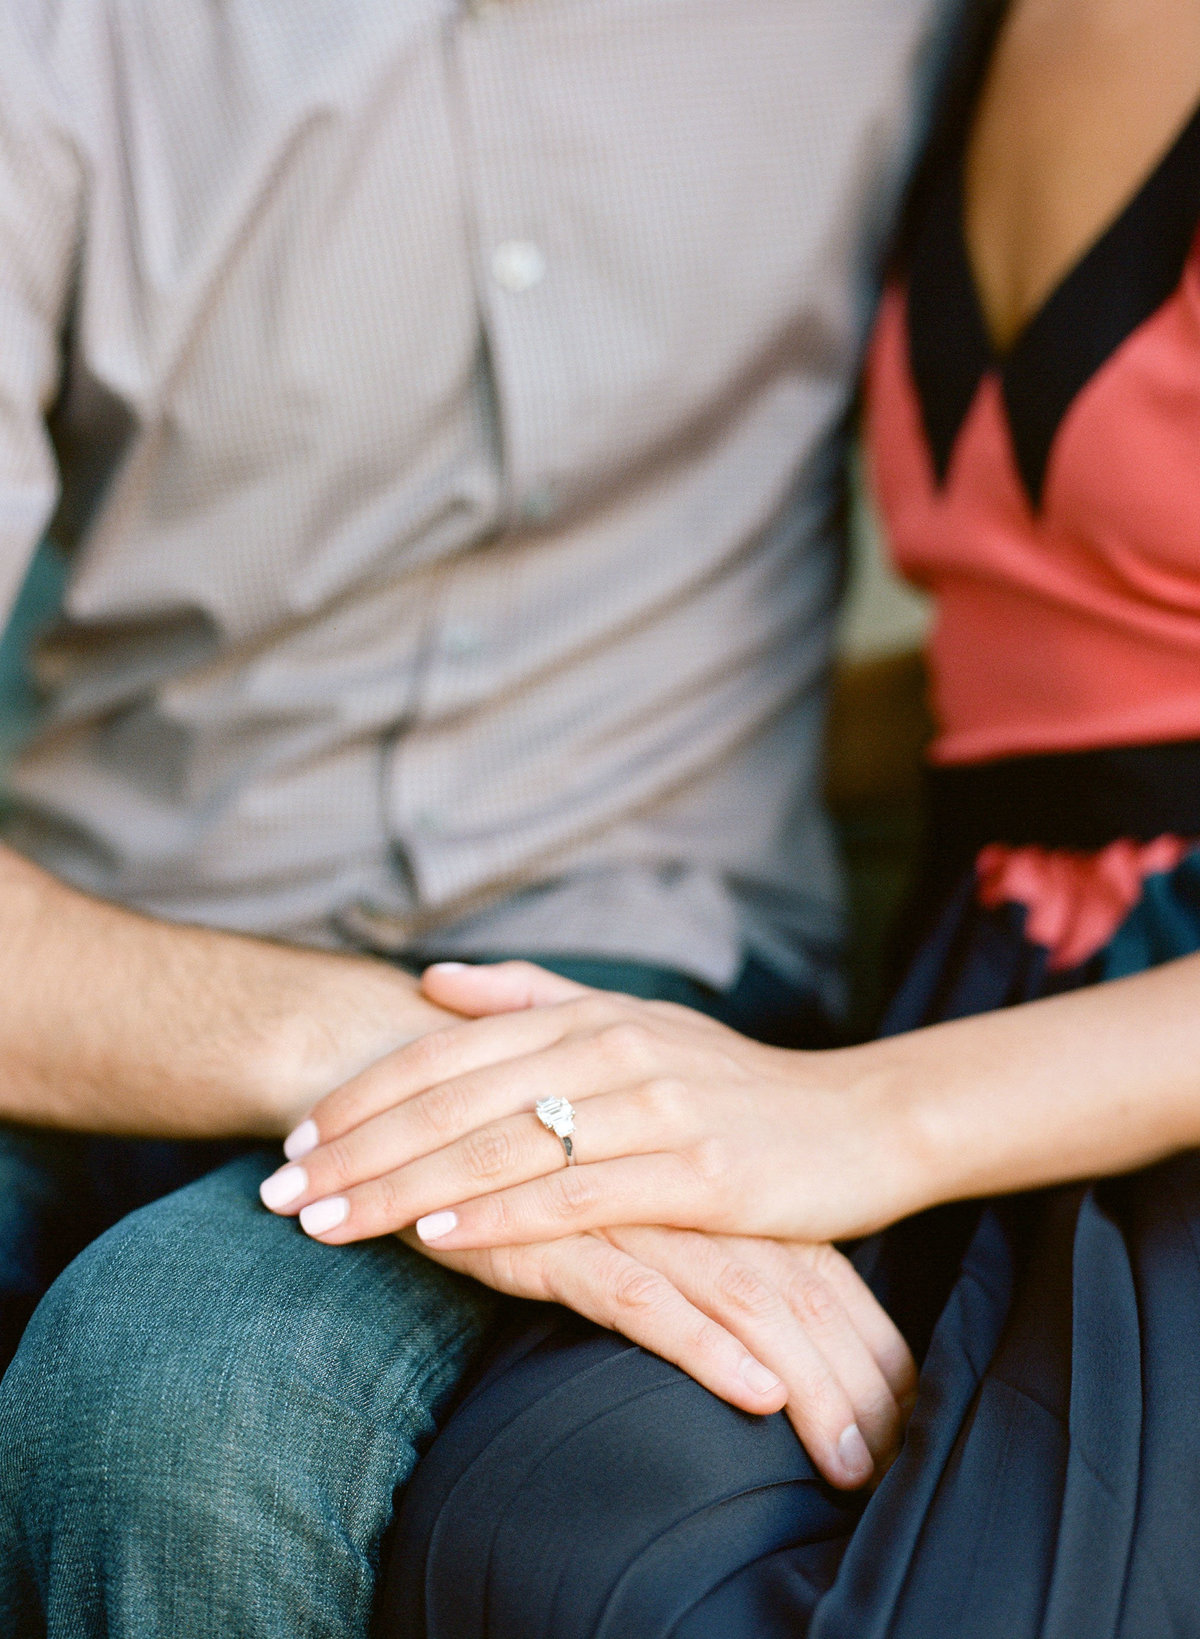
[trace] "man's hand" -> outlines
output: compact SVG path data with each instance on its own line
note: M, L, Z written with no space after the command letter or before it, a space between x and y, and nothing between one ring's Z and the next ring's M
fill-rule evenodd
M640 1227L583 1234L544 1244L459 1253L433 1251L407 1233L402 1237L427 1254L510 1295L559 1302L676 1364L712 1392L748 1412L760 1415L784 1409L819 1471L834 1486L852 1490L880 1477L896 1453L916 1389L916 1369L903 1338L849 1263L833 1248Z
M305 950L206 929L159 922L72 890L7 849L0 848L0 976L5 1002L0 1024L0 1120L115 1134L172 1137L281 1136L320 1098L379 1058L455 1017L421 996L414 980L379 960Z

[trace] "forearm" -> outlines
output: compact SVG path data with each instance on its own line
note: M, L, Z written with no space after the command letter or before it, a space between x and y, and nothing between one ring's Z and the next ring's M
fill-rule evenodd
M987 1015L956 1021L852 1050L855 1096L895 1159L895 1187L904 1211L946 1200L999 1194L1136 1168L1200 1143L1200 957L1189 957L1137 976Z
M421 999L410 979L383 962L299 949L205 929L163 923L77 893L4 848L0 851L0 1119L85 1130L161 1136L275 1136L284 1133L315 1100L382 1054L448 1019L444 1012Z

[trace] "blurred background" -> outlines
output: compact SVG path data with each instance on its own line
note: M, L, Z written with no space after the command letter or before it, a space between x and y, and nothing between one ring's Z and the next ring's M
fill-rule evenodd
M898 579L889 566L874 512L857 461L852 499L847 595L839 631L839 661L835 678L828 731L826 797L836 821L846 874L850 932L851 1035L861 1036L873 1031L885 990L890 942L913 874L921 832L921 757L932 728L925 704L925 676L920 651L929 620L929 602Z

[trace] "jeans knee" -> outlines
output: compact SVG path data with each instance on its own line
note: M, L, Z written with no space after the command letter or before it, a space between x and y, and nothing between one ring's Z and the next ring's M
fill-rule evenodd
M36 1311L5 1382L0 1407L0 1427L6 1444L18 1439L44 1454L43 1468L86 1490L89 1476L103 1472L108 1501L126 1488L155 1506L155 1494L202 1449L211 1454L232 1437L246 1438L245 1419L235 1404L241 1340L230 1269L205 1265L202 1248L189 1243L187 1216L171 1198L130 1216L89 1246L57 1279Z
M256 1186L273 1162L251 1155L127 1218L89 1247L60 1277L40 1305L0 1391L0 1516L0 1562L9 1548L25 1557L42 1596L69 1614L54 1631L204 1634L243 1631L247 1609L256 1611L256 1632L306 1639L332 1633L365 1634L370 1618L378 1553L397 1486L406 1479L446 1397L487 1331L497 1300L391 1241L328 1249L259 1207Z
M349 1474L373 1475L388 1499L432 1430L436 1411L486 1330L495 1300L392 1242L334 1249L312 1242L291 1223L264 1212L257 1202L257 1185L272 1163L265 1157L249 1156L127 1218L87 1248L52 1286L27 1331L0 1400L0 1430L46 1448L55 1472L69 1467L74 1485L103 1472L107 1503L145 1512L212 1509L214 1497L236 1498L238 1509L287 1506L278 1499L301 1495L321 1464L333 1489Z

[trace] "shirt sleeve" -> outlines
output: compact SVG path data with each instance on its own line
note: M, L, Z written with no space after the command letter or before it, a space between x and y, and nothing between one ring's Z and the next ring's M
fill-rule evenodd
M0 630L8 617L32 555L57 502L58 473L45 419L58 391L61 370L62 330L80 243L84 170L80 152L47 59L48 22L37 16L32 0L5 0L0 6Z

